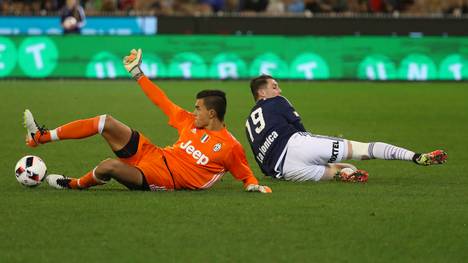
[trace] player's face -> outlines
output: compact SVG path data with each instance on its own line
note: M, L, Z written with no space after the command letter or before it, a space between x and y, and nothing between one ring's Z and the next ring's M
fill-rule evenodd
M76 5L76 0L68 0L66 1L67 5L67 6L72 7Z
M198 128L202 128L206 127L209 123L210 119L210 110L207 109L204 104L204 100L202 99L197 99L195 104L195 108L194 113L196 117L195 120L195 126Z
M281 95L281 90L276 80L272 79L267 79L267 83L265 86L265 88L259 90L261 97L266 99L274 97Z

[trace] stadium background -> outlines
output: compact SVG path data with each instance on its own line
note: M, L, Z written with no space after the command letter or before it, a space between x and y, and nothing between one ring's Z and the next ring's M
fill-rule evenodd
M468 234L467 189L465 136L468 132L468 86L468 45L466 1L227 1L221 10L215 5L218 1L84 1L88 22L80 35L63 35L60 20L62 1L5 1L1 2L0 33L0 111L4 136L0 158L0 225L0 262L91 262L204 261L257 262L261 261L386 262L464 262L468 256L466 248ZM112 154L101 138L64 142L29 150L23 144L22 110L29 107L40 121L52 128L67 121L108 113L145 133L158 145L170 145L177 137L176 132L167 126L165 117L143 95L121 66L121 57L137 46L143 48L147 72L175 102L190 110L195 92L207 88L219 88L227 91L229 103L226 121L229 128L246 148L249 161L261 182L272 187L274 192L271 196L248 194L228 174L212 189L203 192L149 193L129 192L116 183L88 191L57 191L44 185L31 189L20 186L13 177L14 163L25 154L36 154L44 159L50 171L78 177ZM313 132L344 137L361 141L380 140L422 151L443 148L449 152L449 163L444 166L423 168L407 163L377 161L361 163L370 173L369 184L304 183L298 184L275 181L262 177L244 138L244 119L253 103L248 88L248 79L265 69L279 78L283 91L303 117L305 126ZM223 63L225 75L219 72Z

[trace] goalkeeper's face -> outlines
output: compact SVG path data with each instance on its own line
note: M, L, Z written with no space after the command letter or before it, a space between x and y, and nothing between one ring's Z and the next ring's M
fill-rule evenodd
M195 105L194 116L195 114L195 126L198 128L204 128L209 125L210 121L210 120L213 116L213 110L208 110L204 104L204 100L202 99L197 99Z

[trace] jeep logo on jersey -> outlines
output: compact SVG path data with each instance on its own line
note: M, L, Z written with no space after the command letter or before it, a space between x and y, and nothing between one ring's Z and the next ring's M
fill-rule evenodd
M190 139L188 142L180 144L180 148L184 149L186 153L190 155L196 160L197 160L197 164L205 165L209 162L209 158L201 152L198 150L192 145L190 144L192 143Z

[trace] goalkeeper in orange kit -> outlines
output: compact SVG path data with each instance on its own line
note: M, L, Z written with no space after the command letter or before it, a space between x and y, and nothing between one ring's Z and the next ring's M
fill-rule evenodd
M54 141L70 139L80 139L99 134L106 140L118 159L106 159L86 174L80 178L71 178L56 174L49 174L46 179L50 186L60 189L84 189L94 186L104 184L113 179L124 185L131 190L150 190L205 189L210 187L228 171L237 179L243 181L244 189L248 191L267 193L271 193L271 188L259 185L247 162L244 150L241 145L227 130L224 123L224 117L226 110L226 100L225 93L219 90L205 90L197 93L194 113L190 113L172 102L161 89L149 80L140 69L142 54L140 49L131 51L130 55L124 58L123 62L126 69L138 83L147 97L169 117L169 125L178 130L179 137L174 145L161 148L152 144L144 135L120 122L109 115L101 115L93 118L75 121L61 126L53 130L48 130L38 125L30 111L25 109L24 117L27 130L26 144L31 147Z

